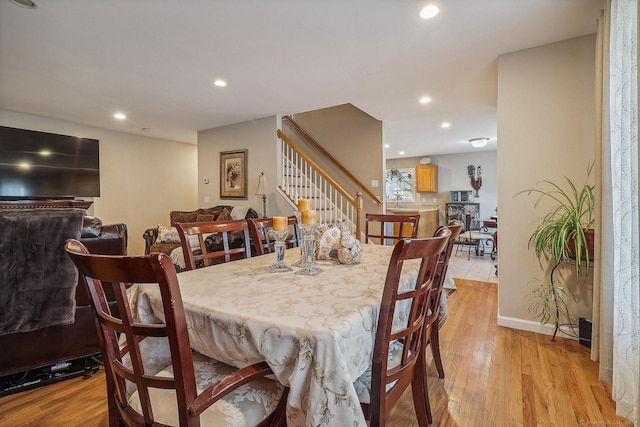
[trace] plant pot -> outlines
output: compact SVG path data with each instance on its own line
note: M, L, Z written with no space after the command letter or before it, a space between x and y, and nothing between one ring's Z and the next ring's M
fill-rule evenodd
M588 229L583 229L585 235L588 252L590 261L594 261L594 231L593 227ZM575 252L575 248L574 241L571 239L568 243L569 255L571 259L576 259ZM584 256L584 248L583 250L583 258Z

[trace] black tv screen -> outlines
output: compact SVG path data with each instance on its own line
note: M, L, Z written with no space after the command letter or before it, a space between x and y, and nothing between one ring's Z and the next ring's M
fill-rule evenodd
M100 197L99 148L99 140L82 138L0 126L0 198L6 200L35 199L59 199L79 197Z

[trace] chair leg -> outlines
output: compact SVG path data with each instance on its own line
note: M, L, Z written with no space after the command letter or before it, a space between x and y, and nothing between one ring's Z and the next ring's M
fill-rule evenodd
M427 379L425 373L426 365L424 356L420 355L414 369L414 374L411 386L413 399L419 427L426 427L431 424L433 420L429 401Z
M269 424L269 427L284 427L287 425L286 412L286 408L289 390L289 388L285 387L283 394L279 403L273 414L273 416Z
M430 344L431 350L436 367L438 374L439 378L443 379L445 376L441 356L439 344L439 327L435 323L432 331L430 339Z

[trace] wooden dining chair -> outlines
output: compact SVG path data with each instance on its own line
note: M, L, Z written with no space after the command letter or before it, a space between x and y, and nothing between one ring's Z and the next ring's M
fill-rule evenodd
M450 236L446 246L439 257L434 279L434 284L436 287L436 292L432 293L428 304L427 317L425 321L423 344L430 347L439 377L444 378L444 372L440 350L439 341L440 317L440 302L444 286L445 277L447 272L449 263L455 243L464 226L463 223L457 220L452 220L445 226L441 226L436 229L434 233L434 238L443 235L447 229L450 231ZM426 350L422 355L426 358Z
M405 238L416 238L420 216L419 214L375 214L367 213L365 219L365 243L368 243L370 238L377 239L378 244L385 244L385 240L392 240L394 244L399 240Z
M124 425L135 426L186 426L227 425L228 419L243 420L245 425L262 426L284 423L285 388L277 382L264 377L273 373L265 361L239 369L214 360L191 350L183 306L175 268L168 255L156 252L146 256L119 256L91 255L79 241L71 239L65 243L65 249L73 261L89 291L101 345L106 377L109 423L111 427ZM126 288L129 283L157 283L161 295L164 323L145 324L137 322L127 297ZM107 286L111 286L117 298L117 313L110 311L104 291ZM150 353L150 348L161 348L168 345L168 352Z
M176 224L182 247L186 269L191 270L220 263L224 263L243 258L251 258L251 253L249 231L247 219L236 220L205 222L180 223ZM192 246L193 240L197 240L196 249Z
M371 370L364 373L354 384L358 392L365 418L370 421L370 427L384 426L386 416L393 406L400 398L407 387L411 386L414 404L419 426L426 427L432 420L428 397L423 359L420 355L423 348L422 338L428 303L436 289L434 279L439 256L445 247L451 233L447 230L442 236L422 239L402 239L395 245L388 268L377 325ZM420 266L415 285L408 289L401 288L401 275L404 263L410 260L420 260ZM398 312L403 313L407 310L406 316L401 316ZM403 319L400 325L399 318Z
M251 218L248 221L250 231L255 249L255 255L258 256L273 252L275 240L270 236L269 232L273 227L273 218L261 218L257 219ZM285 243L286 243L287 248L295 247L299 247L301 239L297 220L296 216L288 216L288 223L291 232Z

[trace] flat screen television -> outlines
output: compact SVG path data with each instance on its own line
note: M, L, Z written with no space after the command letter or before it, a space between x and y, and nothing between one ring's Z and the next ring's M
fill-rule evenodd
M79 197L100 197L99 144L99 140L0 126L0 200L53 199L71 199Z

